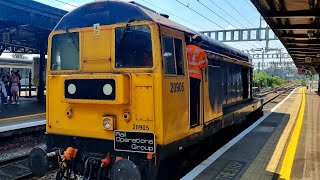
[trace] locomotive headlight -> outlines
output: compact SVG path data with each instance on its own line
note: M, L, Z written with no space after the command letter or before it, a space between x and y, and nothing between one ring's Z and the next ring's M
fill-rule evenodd
M103 126L105 130L113 130L114 128L113 127L114 121L114 117L109 116L107 117L103 117Z
M74 94L76 91L76 86L73 84L69 84L67 89L69 94Z
M105 95L109 95L112 94L113 90L113 87L109 84L105 84L103 87L103 92Z

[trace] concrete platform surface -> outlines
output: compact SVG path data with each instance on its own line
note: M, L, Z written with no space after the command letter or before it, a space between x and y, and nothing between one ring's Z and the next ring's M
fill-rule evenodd
M296 152L292 168L291 175L291 179L320 179L320 93L312 92L306 90L306 103L304 116L301 130L299 138Z
M11 118L21 116L29 115L34 114L45 113L46 111L45 103L41 104L39 104L36 98L20 98L20 104L10 103L4 105L0 105L0 121L3 119Z

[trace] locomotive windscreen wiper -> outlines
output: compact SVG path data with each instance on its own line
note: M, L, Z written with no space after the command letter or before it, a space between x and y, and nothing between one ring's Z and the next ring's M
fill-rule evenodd
M72 41L72 42L77 50L78 54L79 52L79 48L74 41L73 37L72 37L71 33L70 33L68 28L65 28L65 30L67 34Z
M126 33L130 23L136 21L135 19L129 19L122 31L118 40L116 43L116 49L117 49L125 34Z

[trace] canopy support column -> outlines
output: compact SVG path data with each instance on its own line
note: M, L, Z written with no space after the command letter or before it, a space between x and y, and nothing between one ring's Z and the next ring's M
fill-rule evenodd
M39 66L40 64L39 71L39 84L37 96L39 104L44 102L44 95L45 83L44 78L45 80L45 60L46 62L45 55L46 54L45 49L46 49L44 41L42 39L40 47L40 59Z

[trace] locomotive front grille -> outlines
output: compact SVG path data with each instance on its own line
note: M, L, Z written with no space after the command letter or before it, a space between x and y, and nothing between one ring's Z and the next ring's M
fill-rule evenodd
M115 100L116 96L116 91L115 80L113 79L69 79L64 81L64 95L66 99L76 99L95 100Z

